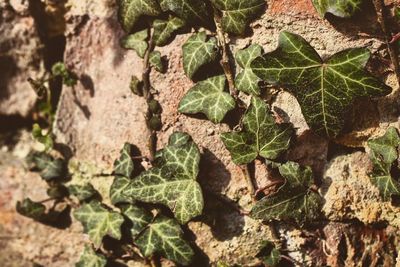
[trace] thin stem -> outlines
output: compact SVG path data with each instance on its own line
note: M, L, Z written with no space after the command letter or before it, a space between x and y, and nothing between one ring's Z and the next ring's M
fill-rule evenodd
M251 194L253 202L255 202L255 199L254 199L256 191L253 181L251 177L251 176L249 168L249 164L245 164L247 165L243 165L239 166L246 181L249 192Z
M396 47L396 43L392 41L393 37L389 29L385 7L384 0L373 0L378 20L385 37L385 42L388 48L389 55L398 81L399 86L400 84L400 70L398 57L398 53Z

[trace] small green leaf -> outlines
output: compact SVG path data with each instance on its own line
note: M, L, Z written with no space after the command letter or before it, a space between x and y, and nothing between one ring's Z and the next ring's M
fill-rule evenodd
M131 92L136 95L141 96L143 95L142 90L143 85L142 81L139 80L136 76L132 76L131 78L130 87Z
M149 257L153 255L158 254L181 265L189 265L194 255L194 253L190 246L183 238L183 234L179 224L173 219L162 216L157 216L154 220L146 229L135 241L135 243L145 257Z
M258 156L271 160L275 159L283 152L289 148L291 137L293 133L293 130L289 124L276 124L274 119L267 105L258 97L253 97L250 106L243 119L244 129L240 132L222 133L221 138L226 147L230 152L234 163L239 164L246 164L251 162Z
M179 146L187 144L190 140L191 142L191 136L188 134L184 132L174 132L169 138L168 144L171 146Z
M53 147L54 143L50 132L46 134L43 134L43 131L41 127L36 123L33 126L32 130L32 134L33 138L44 145L45 149L46 152L50 151Z
M144 228L148 226L152 221L153 217L152 213L140 207L133 205L126 205L128 204L121 206L121 210L124 215L131 221L132 225L131 230L130 228L133 238L135 239L138 234L142 232Z
M265 197L255 204L251 211L250 216L255 219L261 219L266 221L277 220L284 221L293 220L300 225L318 218L320 214L322 203L322 197L317 193L310 189L313 180L311 168L307 167L302 169L297 163L291 162L279 166L279 172L286 180L285 184L273 195Z
M183 46L183 62L184 70L186 74L189 78L193 78L194 74L198 71L200 67L215 60L218 54L217 52L218 50L217 42L216 38L212 37L207 40L207 36L205 32L199 32L199 33L192 35L186 42Z
M115 175L118 175L130 178L134 169L134 164L133 160L131 156L132 154L132 145L128 143L125 143L121 151L120 152L120 156L114 163L114 171Z
M204 113L212 122L217 123L221 122L225 116L227 112L235 108L235 102L233 98L229 93L225 92L226 86L226 79L224 75L216 76L200 82L190 89L187 93L181 100L179 104L179 112L184 113L193 114L200 113Z
M174 33L185 25L185 22L181 19L177 17L171 17L167 20L155 20L153 23L154 32L153 35L153 39L156 46L163 46L167 44L169 40L173 37Z
M114 211L110 211L102 206L100 202L94 201L87 204L83 204L81 207L74 211L74 216L77 220L81 222L84 228L84 232L88 234L95 247L99 248L102 242L103 236L108 235L119 240L121 237L121 226L124 220L122 215Z
M165 72L165 68L163 63L162 60L161 53L158 51L152 51L149 56L149 59L150 65L154 67L157 71L162 73Z
M344 18L348 18L354 15L355 12L359 10L363 1L364 0L312 0L314 6L317 11L321 17L325 17L326 13L330 13L336 16Z
M197 23L200 23L204 25L208 25L210 21L207 5L205 1L193 0L160 0L160 4L163 11L171 11L187 23L194 25Z
M68 186L68 190L70 194L75 196L79 201L84 201L92 197L97 194L97 192L90 182L82 185L72 185Z
M384 201L390 201L392 195L400 195L400 184L398 180L392 176L391 171L393 166L398 167L397 162L398 156L398 148L400 145L400 137L398 131L394 127L390 127L387 131L384 136L369 140L368 145L371 150L370 157L373 164L373 169L370 175L371 182L378 188Z
M160 14L161 10L159 5L156 0L119 0L119 20L124 30L128 33L132 32L135 25L139 18L145 15L148 16L156 16Z
M38 170L41 177L46 181L60 179L64 178L67 174L66 162L62 159L57 159L53 157L48 154L41 152L36 152L28 156L27 160L30 165L32 165L32 168Z
M264 10L265 6L265 0L210 0L222 13L222 27L224 31L230 33L240 35L244 34L245 30L249 23L253 20Z
M251 62L257 57L263 53L263 50L261 46L257 44L252 44L248 48L238 51L235 56L237 62L243 69L237 76L235 80L235 85L237 89L248 94L256 95L260 95L260 89L259 82L262 80L254 74L250 66Z
M106 258L102 255L95 252L90 246L86 245L82 254L81 255L79 262L76 263L76 267L105 267L107 263L107 262Z
M259 77L270 84L284 87L297 98L308 125L319 134L333 138L343 129L347 112L356 97L384 96L391 92L391 88L375 78L364 69L370 57L370 52L364 48L353 48L342 51L323 61L315 50L300 36L287 32L282 32L279 38L279 46L275 51L256 58L251 64L253 72Z
M29 218L33 219L37 221L40 221L45 218L46 214L46 208L42 203L38 203L33 201L29 198L27 198L22 201L23 202L17 201L16 208L17 212L22 215Z
M68 86L73 86L77 84L77 80L76 74L75 74L67 68L63 62L56 62L52 67L52 72L53 76L58 76L62 77L63 81L63 85L64 84Z
M126 49L131 49L136 51L138 56L142 58L144 58L146 51L148 48L147 37L148 39L148 30L146 29L133 34L131 34L126 36L121 39L121 46Z
M124 196L125 190L130 187L131 179L121 176L116 176L110 189L110 197L112 204L115 204L123 202L131 202L126 200L130 197Z
M275 246L272 242L266 241L266 243L265 241L261 250L257 255L258 258L262 258L261 259L265 265L271 267L278 266L281 260L281 254L280 252Z

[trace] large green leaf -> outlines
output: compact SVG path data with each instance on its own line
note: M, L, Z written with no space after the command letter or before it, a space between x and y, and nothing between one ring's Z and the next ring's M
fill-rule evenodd
M156 16L160 14L161 10L159 5L156 0L119 0L119 20L122 26L126 32L131 33L138 19L144 15L151 16Z
M119 240L121 237L121 226L124 220L123 216L116 212L110 211L102 206L98 201L93 201L87 204L83 204L81 207L74 211L74 216L77 220L81 222L84 228L84 232L88 234L95 247L99 248L102 242L103 236L108 235Z
M156 167L144 172L133 180L123 193L128 199L128 201L137 200L150 203L160 203L169 207L174 213L178 221L183 224L187 222L192 218L201 214L203 207L203 201L202 192L200 186L196 180L199 170L200 153L197 147L192 141L183 145L174 145L165 147L161 154L163 164L159 167Z
M263 50L261 46L257 44L252 44L248 48L238 51L235 55L236 60L240 67L244 68L237 76L235 80L235 85L237 89L244 92L248 94L256 95L260 95L260 89L259 82L262 80L254 74L250 66L252 61L263 53Z
M390 201L392 195L400 195L400 184L398 180L400 177L393 177L391 172L392 168L398 168L398 162L397 164L398 154L398 148L400 145L400 137L398 131L394 127L390 127L387 131L384 136L369 140L368 145L371 150L370 157L373 164L373 169L370 175L371 182L378 187L382 197L385 201Z
M125 143L121 151L120 152L120 156L114 163L114 171L115 175L118 175L130 178L134 169L134 163L132 157L132 145L128 143Z
M146 227L152 222L153 218L153 217L152 213L140 207L134 205L124 204L126 205L122 205L121 209L123 214L131 221L132 225L130 230L131 230L132 235L134 238Z
M312 172L309 167L302 169L297 163L289 162L280 166L279 169L280 174L286 179L285 183L275 194L265 197L255 204L251 211L250 216L256 219L261 219L266 221L277 220L283 221L292 220L296 221L300 225L313 220L319 217L323 199L319 194L310 189L313 181Z
M120 176L116 176L111 186L110 191L110 197L112 204L115 204L123 202L132 202L129 200L130 201L126 200L129 198L125 195L125 190L130 187L131 179L126 177Z
M230 152L234 163L239 164L244 164L249 163L259 156L272 160L277 158L280 154L289 148L291 137L293 133L293 129L287 124L277 125L267 105L258 97L252 97L251 104L243 119L243 130L239 132L222 133L221 138L227 148Z
M265 0L211 0L212 2L218 9L222 11L222 26L224 31L229 33L238 34L240 35L244 33L249 23L253 20L264 10L265 6Z
M350 17L358 10L359 10L363 0L312 0L314 6L319 14L323 17L327 14L325 13L330 13L336 16L346 18Z
M126 49L128 49L135 50L139 57L144 58L145 53L148 48L147 37L148 39L148 30L146 29L126 36L121 39L121 46Z
M160 2L161 8L165 11L171 11L179 17L188 23L194 25L197 23L208 25L210 20L207 6L206 1L192 0L161 0Z
M183 66L185 72L188 77L193 78L194 74L197 72L200 67L215 60L218 54L217 52L218 48L216 38L212 37L207 40L207 36L205 32L199 32L199 33L192 35L186 42L183 46Z
M189 244L182 238L182 231L179 224L173 219L162 216L157 216L151 224L149 224L145 231L143 231L135 241L135 243L140 249L144 256L149 257L155 254L159 254L166 258L183 265L189 265L193 257L194 253Z
M370 52L363 48L355 48L342 51L323 61L315 50L300 36L287 32L281 32L279 39L279 45L276 50L255 59L251 64L254 73L261 78L271 84L282 86L294 95L300 104L304 116L309 126L318 133L330 137L334 137L342 130L347 112L355 97L383 96L392 92L390 88L363 69L370 57Z
M153 39L154 43L158 46L162 46L166 45L171 38L178 29L182 28L185 24L183 20L177 17L171 17L167 20L155 20L153 23L154 32L153 35Z
M102 267L106 266L107 262L107 260L103 255L99 254L96 253L90 246L86 245L82 254L81 255L80 260L76 263L76 267Z
M191 114L204 113L212 122L217 123L221 122L225 116L227 112L235 108L235 102L232 96L226 92L226 79L224 75L216 76L200 82L190 89L187 93L181 100L179 104L179 112Z

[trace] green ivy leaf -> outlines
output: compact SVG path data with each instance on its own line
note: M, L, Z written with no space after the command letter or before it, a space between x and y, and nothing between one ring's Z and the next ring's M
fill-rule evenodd
M171 146L179 146L187 144L190 140L191 142L191 136L188 134L184 132L174 132L174 133L170 135L168 143Z
M216 38L212 37L207 40L207 36L205 32L199 32L199 33L192 35L186 42L183 46L183 62L184 70L186 74L189 78L193 78L194 74L198 71L200 67L215 60L218 54L217 52L218 50L217 42Z
M139 57L144 58L146 51L148 48L147 37L148 39L148 30L146 29L126 36L121 39L121 46L126 49L131 49L136 51Z
M293 133L293 130L290 125L286 124L277 125L267 105L258 97L252 97L251 104L243 119L243 125L244 129L240 132L234 132L224 133L220 136L223 142L231 154L233 162L236 164L246 164L251 162L258 156L271 160L275 159L283 152L289 148L291 137Z
M81 222L84 228L84 232L88 234L95 247L99 248L102 242L103 236L108 235L119 240L121 237L121 226L124 220L122 215L116 212L110 211L102 206L100 202L94 201L87 204L83 204L81 207L74 211L74 216L77 220Z
M75 196L79 201L84 201L92 197L97 194L97 192L93 186L89 183L84 183L86 184L80 185L75 184L68 186L68 190L70 194Z
M68 69L63 62L56 62L52 67L52 72L53 76L60 76L62 79L64 84L68 86L73 86L77 84L78 79L76 75L76 74L69 70Z
M132 157L131 158L132 152L132 145L128 143L125 143L121 151L120 152L120 156L114 163L114 171L115 175L118 175L130 178L134 169L134 163Z
M124 215L131 221L132 225L131 230L130 228L133 237L136 238L137 235L142 232L145 227L146 227L152 222L153 218L153 214L150 212L140 207L134 205L130 205L126 204L126 205L121 206L121 210Z
M220 10L222 11L222 27L224 31L230 33L240 35L244 34L245 30L249 23L253 20L264 10L265 6L265 0L211 0L214 5Z
M46 152L50 151L53 147L54 144L51 135L51 133L43 134L43 131L39 124L35 123L33 126L32 130L32 134L33 138L39 142L44 145L45 149Z
M160 0L160 4L163 11L171 11L186 22L193 25L198 22L205 25L209 24L210 20L206 3L205 1L191 0Z
M216 76L200 82L190 89L187 93L181 100L179 104L179 112L191 114L202 113L206 115L208 119L215 123L221 122L227 113L229 111L235 108L235 102L233 98L229 93L225 92L226 86L226 79L224 75Z
M41 152L36 152L28 156L27 160L30 165L32 165L33 169L37 169L40 175L45 181L54 180L65 178L67 171L66 164L63 159L57 159L48 154Z
M194 255L194 253L190 246L182 237L182 231L179 224L173 219L162 216L157 216L151 224L150 223L144 232L135 240L135 243L139 248L145 257L149 257L155 254L159 254L166 258L182 265L189 265Z
M167 44L174 34L174 33L185 25L185 22L181 19L177 17L171 17L167 20L155 20L153 23L154 32L153 35L153 40L156 46L163 46Z
M105 267L107 263L107 259L102 255L95 252L90 246L86 245L82 254L81 255L79 262L76 263L76 267Z
M30 199L31 198L27 198L22 201L23 202L17 201L16 208L17 212L22 215L29 218L33 219L37 221L41 221L46 215L46 207L41 203L35 202Z
M309 126L318 133L330 137L335 137L343 128L347 111L356 97L383 96L391 93L391 88L380 81L364 70L366 64L370 57L370 52L364 48L355 48L342 51L323 61L315 50L300 36L287 32L282 32L279 38L279 46L274 52L268 53L261 57L256 58L251 64L254 73L261 78L271 84L282 86L296 97L302 109L303 114Z
M348 18L354 15L355 12L359 10L363 0L312 0L314 6L317 11L321 17L325 17L326 13L330 13L336 16L344 18Z
M258 254L257 255L258 258L261 258L264 264L271 267L278 266L281 260L281 254L280 252L275 246L272 242L266 241L265 243L264 241L262 248Z
M141 96L143 95L142 90L143 85L142 81L139 80L136 76L132 76L131 78L130 85L131 86L129 86L132 93L136 95Z
M384 136L369 140L368 145L371 150L370 157L373 164L373 169L370 175L371 182L378 188L384 201L390 201L392 195L400 195L400 185L399 181L392 176L391 171L394 166L398 167L397 163L398 155L398 150L397 150L400 145L400 137L398 132L395 127L390 127L387 131Z
M239 90L252 95L260 95L260 89L259 82L262 80L254 74L250 66L251 62L257 57L262 55L263 51L262 47L257 44L252 44L248 48L238 51L235 55L236 60L240 67L244 68L237 76L235 80L235 87Z
M159 51L152 51L149 56L149 59L150 65L154 67L157 71L162 73L165 72L165 68L162 61L161 54Z
M145 15L150 16L156 16L160 14L161 10L159 5L156 0L119 0L119 20L124 30L129 33L132 32L135 25L139 18Z
M310 189L313 182L312 172L310 167L302 168L296 163L292 162L288 162L279 166L279 172L286 180L285 184L273 195L265 197L255 204L251 211L250 216L255 219L261 219L266 221L277 220L285 221L289 220L293 220L302 225L306 222L316 219L320 214L322 203L322 197L317 193Z
M121 176L116 176L110 189L110 197L112 204L115 204L123 202L131 202L126 200L130 198L124 195L126 189L129 188L131 181L129 178Z
M199 170L200 153L197 147L192 141L188 143L180 146L175 145L164 148L161 155L162 159L162 166L156 167L144 172L139 176L132 180L131 184L122 194L130 197L130 201L137 200L149 203L158 203L166 205L174 212L175 216L180 223L184 224L192 218L201 214L204 206L201 188L196 180Z

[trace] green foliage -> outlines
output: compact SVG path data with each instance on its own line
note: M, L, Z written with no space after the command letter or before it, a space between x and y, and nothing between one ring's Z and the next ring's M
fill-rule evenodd
M129 196L125 196L124 193L130 185L131 179L121 176L116 176L114 180L112 185L110 189L110 198L112 203L115 204L123 202L131 202L126 200L131 198Z
M273 266L278 266L281 260L281 254L280 252L275 246L272 242L267 241L263 243L262 248L258 254L257 253L257 257L261 259L266 266L275 267Z
M198 71L200 67L215 60L218 54L218 49L217 42L216 38L212 37L207 39L207 36L205 32L200 32L191 36L182 47L183 51L183 64L184 70L186 74L189 78L193 78L194 74Z
M81 255L80 260L76 263L76 267L105 267L107 263L107 262L106 258L102 255L95 252L90 246L86 245L82 254Z
M68 86L73 86L77 84L77 78L75 74L67 68L63 62L56 62L52 67L52 75L55 76L60 76L62 79L64 84Z
M181 19L180 18L171 16L168 20L160 20L158 19L153 22L153 26L154 30L153 38L155 45L159 46L163 46L167 44L170 39L174 36L174 33L185 25L185 22Z
M34 152L29 155L27 159L28 164L30 165L31 169L39 171L40 176L46 181L63 179L67 175L67 171L66 164L64 160L59 158L55 158L48 154L43 152Z
M373 164L373 169L370 175L370 180L379 190L384 201L390 201L392 196L400 196L400 184L397 177L392 176L392 168L399 168L398 161L398 149L400 145L400 137L398 132L395 127L390 127L383 136L368 141L368 145L370 149L370 157Z
M157 0L119 0L119 20L124 30L128 33L132 32L138 20L143 16L156 16L160 14L161 10Z
M131 233L133 237L135 237L143 231L153 220L153 214L150 212L140 207L133 205L127 204L125 204L121 206L121 210L123 214L127 217L132 224L131 229Z
M43 133L43 129L38 125L40 124L35 123L33 126L32 131L32 135L34 139L43 144L46 152L50 151L53 147L54 144L51 135L50 131L46 134Z
M91 202L83 205L74 211L74 217L79 221L80 221L84 228L84 232L88 234L95 247L98 248L101 246L102 242L104 236L108 235L114 238L119 240L121 237L121 226L124 220L124 218L119 213L109 210L102 206L102 204L96 201Z
M72 185L68 186L68 190L70 194L75 196L80 202L85 201L91 198L97 194L97 192L93 186L89 183L86 183L82 185Z
M244 34L246 28L251 21L259 14L264 10L265 6L265 0L210 0L222 13L222 27L224 31L230 33L240 35Z
M167 143L171 146L181 146L186 144L191 140L191 136L189 134L182 132L174 132L169 138L169 142Z
M125 143L121 151L120 152L120 157L116 160L114 162L114 174L130 178L134 169L134 163L131 156L132 154L132 150L133 146L129 143Z
M299 36L288 32L281 32L279 39L279 45L276 50L257 58L252 62L251 66L255 74L270 84L282 86L296 97L302 109L303 114L309 126L319 134L334 138L343 128L347 111L356 97L384 96L392 92L390 88L363 69L370 58L370 52L363 48L355 48L342 51L323 61L317 53L306 40Z
M258 97L252 97L251 105L243 118L243 130L240 132L234 132L224 133L220 136L223 142L231 154L233 162L237 164L244 164L252 162L258 156L271 160L275 159L283 152L288 149L293 131L290 125L286 124L277 125L267 105Z
M179 104L179 112L183 113L194 114L199 112L205 114L209 120L215 123L221 122L227 113L229 111L235 108L235 101L231 95L226 92L226 79L224 75L216 76L200 82L190 89L187 93L181 100Z
M262 80L254 74L251 68L251 62L257 57L262 55L263 51L262 47L257 44L252 44L248 48L238 51L235 55L236 60L239 66L243 69L237 76L235 80L235 85L237 89L244 92L248 94L256 95L260 95L260 89L259 82Z
M46 207L41 203L35 202L30 199L31 198L27 198L22 201L17 201L16 208L17 212L26 217L39 221L45 216L46 212Z
M330 13L334 15L339 17L346 18L353 16L356 11L360 10L360 7L363 1L364 0L312 0L314 6L318 13L323 17L327 14L325 13Z
M179 17L185 21L185 22L190 24L195 25L199 23L203 25L209 25L210 19L207 8L206 1L190 0L160 0L160 4L163 11L170 11L174 13Z
M250 216L255 219L260 219L266 221L276 220L283 221L288 221L292 220L301 225L305 223L316 219L319 217L322 204L322 197L317 193L311 189L313 182L313 175L310 167L301 168L298 163L288 162L279 167L280 174L285 178L285 183L275 194L265 197L255 204L251 211Z
M152 51L150 54L149 59L150 65L154 67L157 71L162 73L165 72L165 68L163 63L162 60L161 53L158 51Z
M148 44L146 40L148 39L148 30L146 29L126 36L121 39L121 46L126 49L130 49L136 51L137 55L142 58L144 58L146 51L148 48Z
M142 96L143 93L142 92L143 83L135 76L133 76L131 77L130 88L131 92L136 95L141 96Z

